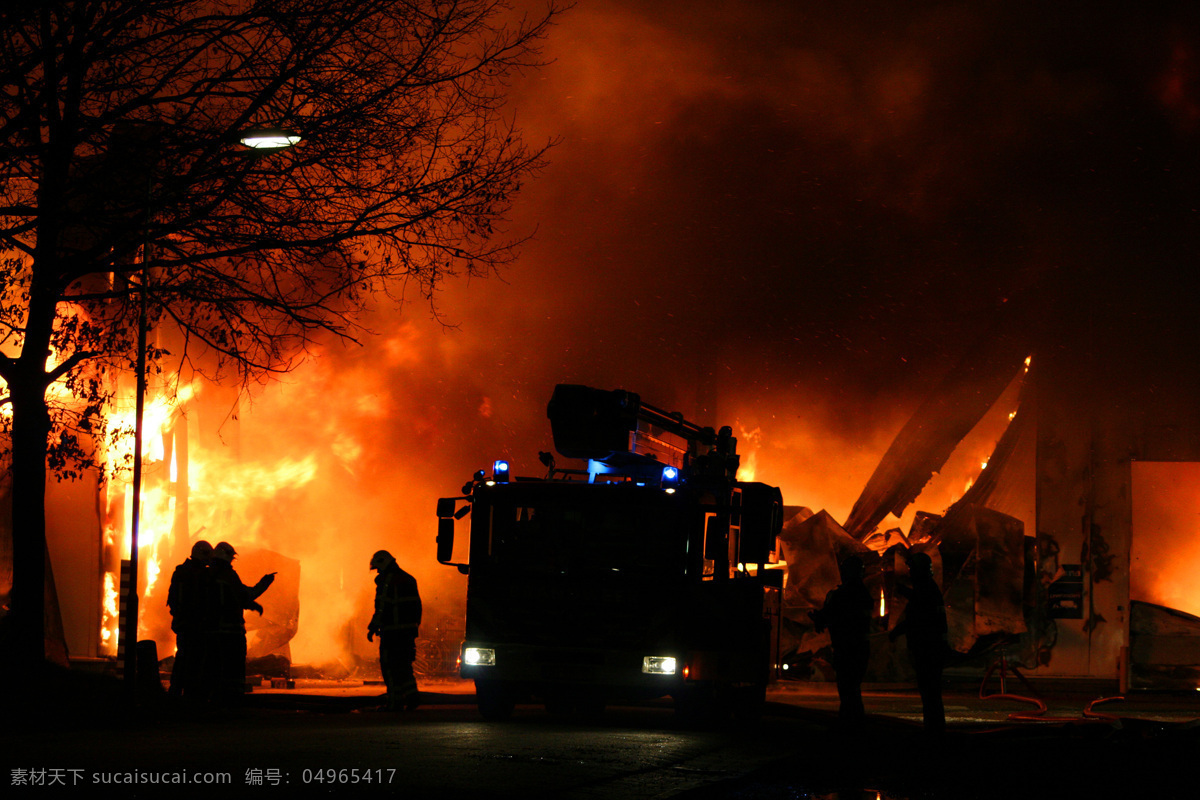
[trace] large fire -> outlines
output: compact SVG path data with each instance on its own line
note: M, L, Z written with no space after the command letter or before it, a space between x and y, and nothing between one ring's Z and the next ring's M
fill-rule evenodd
M373 649L364 636L374 588L367 561L375 550L388 548L419 580L427 611L423 635L436 636L462 603L461 575L441 568L433 557L434 531L433 499L456 492L466 470L431 469L438 414L397 401L404 389L390 380L385 369L358 369L341 356L314 360L285 381L245 396L225 387L172 375L150 390L144 413L143 478L139 532L139 638L156 639L161 658L173 653L174 643L165 601L172 570L187 557L195 541L230 541L240 554L233 564L248 585L267 571L291 570L293 581L279 580L260 598L265 614L247 613L250 651L282 652L294 663L350 666L358 655L369 657ZM129 557L131 542L134 402L126 396L107 419L112 436L102 455L107 466L104 481L107 558L100 640L103 655L117 652L119 561ZM390 363L411 364L400 334L383 343ZM331 387L344 387L342 397L331 394Z
M199 539L231 542L240 552L235 564L248 584L259 579L263 552L298 565L297 598L289 599L280 583L263 595L264 617L248 614L253 652L257 626L293 626L288 654L294 663L327 664L369 654L364 628L373 590L367 560L376 549L389 548L419 579L427 610L426 634L461 615L464 582L456 572L439 567L434 558L434 499L453 494L469 474L498 455L512 459L517 475L541 472L531 456L550 447L543 409L553 383L573 376L556 374L542 387L506 391L504 386L445 389L418 376L438 373L453 364L459 375L470 370L474 338L404 321L360 351L323 348L296 373L247 397L223 387L169 374L152 387L144 415L143 478L139 550L139 636L156 639L162 657L174 652L165 600L170 575ZM904 416L902 408L855 439L827 424L833 406L795 409L792 396L766 394L733 404L718 395L709 415L714 425L733 419L741 455L740 480L763 480L782 487L786 504L822 509L843 520ZM109 417L109 429L125 433L105 443L106 536L109 550L120 554L106 563L101 649L116 652L118 561L129 557L132 510L131 474L133 402L127 395ZM879 528L908 531L916 511L944 512L982 471L1016 404L1015 390L1006 394L901 518L889 517ZM277 616L298 602L298 623ZM879 597L879 614L886 615L886 597Z
M371 599L370 553L388 546L419 579L428 608L453 610L462 597L460 576L434 562L432 503L496 457L510 457L516 475L543 474L535 453L551 448L543 410L555 382L630 389L708 425L736 424L743 478L780 485L786 504L826 510L841 522L916 401L1000 297L1022 289L1089 310L1088 281L1070 281L1076 263L1126 276L1129 253L1091 223L1099 197L1136 220L1146 207L1141 171L1096 169L1110 162L1109 139L1077 132L1120 130L1122 138L1144 134L1136 115L1109 125L1111 109L1127 109L1120 87L1146 86L1136 69L1119 86L1086 68L1062 71L1038 29L1021 39L1045 60L1025 65L993 50L1004 4L962 19L965 38L946 37L925 11L894 31L839 13L729 14L724 7L689 9L686 26L669 10L600 3L575 9L547 42L546 68L515 84L514 97L530 141L559 141L550 169L526 187L514 211L513 238L540 230L502 281L452 281L439 286L438 309L457 330L413 323L422 303L366 322L383 334L355 353L315 344L316 360L240 407L229 390L185 382L176 401L160 386L149 397L141 543L143 635L164 629L163 585L195 539L230 540L242 554L243 578L253 550L270 550L300 562L300 625L291 646L295 661L326 662L367 643L355 626ZM1133 596L1200 612L1186 569L1197 540L1192 486L1173 507L1193 510L1158 528L1152 509L1134 508ZM916 511L942 512L976 483L1014 405L1002 399L907 510L878 526L910 531ZM114 653L119 560L128 554L132 495L124 472L107 476L104 509L103 648ZM1150 94L1175 115L1177 134L1196 127L1186 51L1176 48L1168 58L1129 59L1165 72ZM1182 263L1186 242L1151 226L1149 262ZM980 102L969 80L999 64L1007 89L997 102ZM1040 167L1063 160L1079 184L1046 179ZM126 394L113 425L129 428L133 404ZM1033 485L1018 516L1033 534ZM1152 142L1166 142L1157 116L1145 115ZM1179 153L1161 151L1144 162L1170 164ZM127 444L114 444L107 463L122 463ZM1109 178L1138 175L1137 192ZM261 600L270 613L278 602L275 586ZM798 36L779 36L781 19L795 27Z
M198 539L231 541L243 556L239 567L247 584L261 577L248 566L255 552L270 551L299 562L299 625L289 645L293 663L345 662L370 652L363 627L373 591L367 561L374 549L390 548L419 579L429 616L461 617L462 581L455 571L440 568L433 557L434 528L433 499L452 494L485 454L512 457L516 475L541 472L529 455L549 447L544 419L545 391L516 395L483 388L449 400L428 393L421 382L403 377L458 356L456 347L405 328L359 359L342 356L318 358L284 382L240 401L230 390L197 382L182 384L176 392L157 389L147 403L140 554L140 636L157 639L163 657L174 650L164 601L169 574ZM784 413L790 398L764 396L755 405L718 406L712 420L735 419L742 461L739 478L780 484L787 505L805 505L843 520L902 419L901 411L857 442L835 432L822 416ZM943 512L988 468L993 446L1016 417L1016 384L970 434L903 517L888 517L878 528L909 530L916 511ZM128 558L132 495L127 468L106 472L108 543ZM104 578L103 649L115 653L119 575L114 567ZM1190 600L1176 596L1180 581L1156 576L1153 589L1138 590L1141 597L1188 610ZM110 464L127 465L132 437L113 441L106 454ZM132 402L127 400L110 419L112 429L132 429ZM284 600L275 586L261 599L269 618ZM1024 513L1015 514L1032 525L1032 474ZM876 610L885 618L889 601L881 591ZM458 450L467 440L477 444L466 456ZM251 642L258 619L250 613Z
M198 383L182 385L170 395L161 394L147 402L143 418L143 481L138 535L139 561L144 565L139 587L143 602L139 603L139 636L162 638L165 611L162 607L165 589L159 582L200 538L233 540L241 550L270 546L257 524L244 522L258 517L255 507L272 502L280 493L301 489L314 480L317 470L316 456L240 461L221 451L192 441L188 435L189 415L200 413ZM129 559L132 543L132 478L131 469L134 411L123 410L109 416L109 428L117 433L106 454L109 524L122 530L121 559ZM102 639L106 642L115 641L116 616L106 614ZM115 574L106 574L106 586L116 582ZM171 644L160 640L160 647Z

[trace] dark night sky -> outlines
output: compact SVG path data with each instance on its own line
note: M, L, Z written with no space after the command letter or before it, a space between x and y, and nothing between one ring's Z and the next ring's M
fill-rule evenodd
M556 138L549 165L515 200L509 231L534 235L515 264L496 279L450 281L437 299L450 330L431 320L420 299L370 321L379 334L360 348L327 347L284 386L265 393L243 419L249 437L262 435L263 451L325 451L351 478L324 477L332 488L373 476L352 521L357 530L410 518L420 557L432 559L433 503L497 456L510 457L518 474L538 473L536 451L552 449L544 406L558 381L628 389L704 424L733 424L745 454L758 453L758 479L780 484L787 502L827 508L840 520L912 409L1004 307L1032 302L1039 330L1072 329L1078 308L1101 327L1120 317L1145 341L1194 350L1195 259L1200 186L1200 8L1191 3L801 2L582 0L553 29L544 51L549 64L515 81L510 108L532 144Z

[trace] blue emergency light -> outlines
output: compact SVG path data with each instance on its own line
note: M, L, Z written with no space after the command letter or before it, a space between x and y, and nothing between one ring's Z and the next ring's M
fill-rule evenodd
M679 481L679 470L671 466L665 466L662 472L662 488L669 493L673 493L678 485Z
M507 483L509 480L509 463L505 460L495 460L493 467L493 480L498 483Z

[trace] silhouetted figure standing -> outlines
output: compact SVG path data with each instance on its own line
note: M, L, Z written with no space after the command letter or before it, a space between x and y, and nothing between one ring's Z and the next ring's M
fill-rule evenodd
M902 633L906 636L907 645L916 672L918 689L922 703L924 727L927 733L941 735L945 729L945 716L942 695L942 675L948 650L946 613L942 594L933 577L932 562L927 554L913 553L906 557L912 583L911 590L898 586L901 593L907 595L908 600L901 619L888 635L893 640Z
M203 700L203 688L205 606L209 591L209 582L212 573L209 567L213 551L212 545L202 539L193 545L190 557L176 567L172 575L168 591L167 604L172 617L171 626L176 638L176 652L170 680L170 695L177 698L181 697L190 701Z
M393 711L416 709L418 702L418 694L413 669L416 654L415 643L422 614L422 606L415 578L400 568L393 556L387 550L379 550L371 558L370 568L377 571L374 614L368 626L368 641L372 641L375 635L380 637L380 664L387 692L387 709Z
M237 703L245 691L245 672L247 648L244 609L250 609L262 614L263 607L255 601L274 581L274 573L266 575L253 587L245 586L231 564L237 552L226 542L220 542L214 549L211 565L212 572L208 605L209 623L208 646L206 655L207 677L212 699L218 704Z
M821 609L809 613L819 633L828 628L831 636L839 700L839 718L843 723L853 726L860 724L865 716L861 690L869 659L869 636L872 608L872 600L863 581L864 567L862 559L857 556L848 556L839 565L841 584L829 592Z

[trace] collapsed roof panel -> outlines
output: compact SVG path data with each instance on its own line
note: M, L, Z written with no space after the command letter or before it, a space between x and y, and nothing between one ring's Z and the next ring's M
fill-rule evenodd
M1024 374L1027 367L1028 347L1023 338L992 332L980 339L914 413L893 441L855 503L844 527L851 536L860 540L872 531L890 513L900 515L917 497L933 475L941 469L960 442L978 423L1010 384Z

